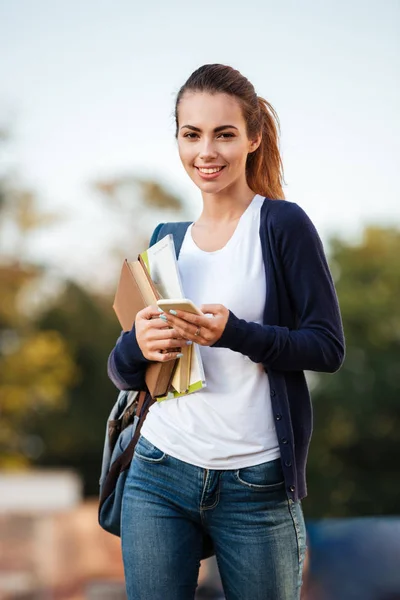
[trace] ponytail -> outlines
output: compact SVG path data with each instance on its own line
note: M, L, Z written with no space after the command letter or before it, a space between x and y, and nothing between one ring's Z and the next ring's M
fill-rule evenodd
M280 130L278 117L272 105L262 98L258 96L260 133L262 134L262 139L259 147L254 152L249 154L247 159L246 170L247 182L250 188L256 193L271 199L284 199L284 195L282 187L283 181L283 166L279 149L279 136Z

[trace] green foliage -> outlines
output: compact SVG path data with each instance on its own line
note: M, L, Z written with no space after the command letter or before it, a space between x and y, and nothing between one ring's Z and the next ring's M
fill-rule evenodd
M400 483L396 458L400 440L399 394L400 386L400 305L399 301L400 281L400 231L392 229L367 228L361 243L357 245L348 244L340 240L333 240L331 256L333 271L338 273L337 290L341 307L347 347L345 363L337 374L318 376L318 384L313 393L314 415L314 431L308 466L309 496L304 502L306 513L315 517L397 513L400 494Z
M30 235L39 229L50 226L59 217L40 209L35 194L5 174L0 179L0 293L0 467L12 467L25 466L41 449L41 440L28 435L29 425L35 413L51 414L65 406L67 388L76 380L77 371L68 349L66 340L57 329L45 328L38 330L34 315L23 309L23 296L29 290L33 293L45 276L45 269L30 263L28 246ZM0 143L7 140L6 131L0 128Z
M72 358L79 370L79 376L69 390L64 408L53 415L39 414L31 421L30 434L42 438L44 445L43 450L37 461L40 465L73 467L83 476L85 492L91 495L98 494L98 482L102 448L104 439L106 419L118 392L107 377L107 357L120 333L120 329L112 307L112 299L97 297L70 281L53 306L40 317L38 325L43 330L57 330L68 342L68 348Z

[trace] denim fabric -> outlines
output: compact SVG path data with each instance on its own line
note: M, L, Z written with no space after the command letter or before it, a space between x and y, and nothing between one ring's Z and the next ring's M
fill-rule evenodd
M225 595L227 600L296 600L300 598L301 577L306 545L306 534L301 502L292 500L286 493L280 459L237 470L209 470L194 466L166 455L141 435L126 479L122 504L121 527L122 547L128 600L193 600L197 583L202 544L202 532L206 532L212 537Z

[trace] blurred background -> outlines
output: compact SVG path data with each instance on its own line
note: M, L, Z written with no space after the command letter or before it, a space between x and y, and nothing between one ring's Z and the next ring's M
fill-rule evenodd
M125 598L119 540L101 530L97 523L97 496L106 418L118 394L106 375L106 360L121 330L111 307L123 257L133 259L146 245L153 229L160 221L196 219L201 207L201 196L181 168L174 138L173 110L176 92L193 70L205 63L226 63L240 70L275 108L280 116L286 199L300 204L313 220L323 240L337 287L347 342L347 357L340 372L333 375L307 374L314 402L314 433L308 465L309 496L303 502L310 542L302 597L308 600L393 600L400 598L399 436L400 346L400 205L398 188L400 133L400 3L396 0L251 1L224 0L194 4L178 0L152 3L94 0L0 0L0 600L116 599ZM198 598L223 598L214 561L202 563Z

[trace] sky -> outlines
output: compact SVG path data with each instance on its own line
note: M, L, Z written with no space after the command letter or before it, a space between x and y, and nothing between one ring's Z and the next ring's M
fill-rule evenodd
M118 220L110 221L90 183L120 174L131 173L155 178L183 198L193 219L201 211L201 196L180 165L174 137L173 111L175 94L194 69L205 63L226 63L240 70L254 85L258 94L270 101L279 115L286 198L301 205L313 220L325 243L333 234L355 241L366 224L400 225L400 203L398 183L400 156L400 4L399 0L271 1L203 0L200 4L179 0L140 2L133 0L0 0L0 123L9 127L12 138L2 154L3 171L10 169L37 194L44 209L61 211L67 218L64 223L35 238L32 251L36 259L60 266L65 274L86 278L90 264L108 270L106 241L118 235Z

